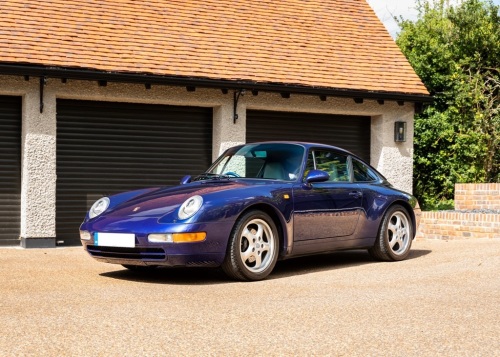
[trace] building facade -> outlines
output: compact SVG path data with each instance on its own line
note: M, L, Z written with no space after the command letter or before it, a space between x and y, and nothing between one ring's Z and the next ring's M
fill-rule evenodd
M156 68L154 52L147 60L142 54L131 61L137 68L126 68L110 54L99 48L87 58L69 35L61 31L52 39L40 40L40 30L24 28L24 35L15 23L3 24L13 30L0 47L0 124L1 132L0 159L2 187L0 205L0 245L20 245L24 247L45 247L79 244L78 227L90 205L102 195L148 186L175 185L184 175L201 173L224 150L236 144L266 140L294 140L320 142L339 146L354 152L379 170L397 188L412 192L413 114L427 98L428 94L406 61L401 64L401 54L366 2L354 1L349 6L359 7L367 14L360 15L383 35L381 40L373 39L372 48L390 43L389 59L396 53L394 62L386 77L376 73L379 82L369 77L379 67L364 68L366 60L356 60L357 50L347 48L353 55L347 68L352 67L351 81L344 82L328 65L326 70L316 69L303 53L291 56L303 63L284 72L282 67L291 66L286 59L269 67L266 60L243 73L224 73L223 67L236 60L227 53L218 54L227 62L209 67L188 58L187 63L178 58L180 47L162 55L165 62L176 61L186 66L187 70ZM35 44L50 42L70 43L77 56L69 56L68 51L45 57ZM33 10L44 11L74 5L71 1L54 1ZM406 122L406 141L395 141L395 122ZM243 44L248 50L244 55L257 57L262 54L262 46L252 50L248 42ZM28 42L28 50L16 41L20 35ZM339 55L332 52L325 60L334 61ZM220 3L214 2L211 11L219 11ZM108 61L94 62L93 58L101 58L105 54ZM111 14L100 21L111 24ZM308 78L317 78L319 73L322 79L308 83ZM244 67L241 61L236 61L234 68ZM77 19L69 18L69 23L78 25ZM347 2L329 1L332 6ZM282 11L290 10L280 2ZM267 33L267 39L277 34ZM405 69L398 74L398 67ZM204 72L196 74L200 67Z

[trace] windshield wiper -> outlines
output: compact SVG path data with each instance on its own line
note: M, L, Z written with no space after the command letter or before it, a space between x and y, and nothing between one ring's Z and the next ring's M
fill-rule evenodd
M216 174L210 173L204 173L195 177L193 181L210 180L231 179L231 176L227 175Z

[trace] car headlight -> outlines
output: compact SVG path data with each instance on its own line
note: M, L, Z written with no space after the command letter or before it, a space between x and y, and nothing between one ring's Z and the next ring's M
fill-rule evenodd
M90 240L91 238L91 233L88 231L84 231L80 230L80 239L83 240Z
M100 215L101 214L109 207L110 201L108 197L102 197L94 203L90 209L89 214L89 218L94 218Z
M201 196L197 195L189 198L183 203L179 209L178 215L179 219L183 220L191 217L198 212L201 207L203 203L203 199Z

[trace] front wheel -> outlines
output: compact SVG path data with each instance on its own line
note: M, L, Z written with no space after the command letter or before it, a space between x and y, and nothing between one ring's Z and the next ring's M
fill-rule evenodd
M271 217L264 212L255 210L248 212L238 219L232 231L225 259L221 267L228 276L237 280L248 281L255 281L263 279L271 273L277 261L279 245L279 235L275 224Z
M369 249L370 255L376 259L386 261L397 261L404 260L409 254L413 238L413 226L407 210L398 204L389 208L384 217L374 246Z

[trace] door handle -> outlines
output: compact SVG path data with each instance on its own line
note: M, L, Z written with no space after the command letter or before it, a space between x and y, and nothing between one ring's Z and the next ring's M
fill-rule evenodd
M358 191L353 191L349 193L349 197L350 196L354 198L358 199L362 197L362 192Z

